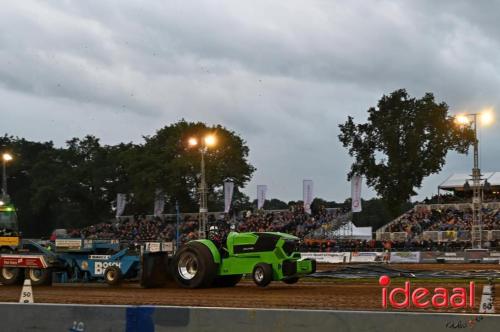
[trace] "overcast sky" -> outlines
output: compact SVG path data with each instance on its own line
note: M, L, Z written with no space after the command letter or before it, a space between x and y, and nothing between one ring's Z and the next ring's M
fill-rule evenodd
M420 97L428 91L449 104L453 112L472 111L487 107L499 109L500 99L500 1L310 1L233 1L27 1L2 1L0 20L0 131L34 140L52 140L59 146L72 137L92 134L101 138L103 143L141 142L141 135L150 135L163 126L181 119L224 125L240 134L250 146L250 161L258 169L245 191L254 199L257 184L268 184L268 196L289 200L301 199L302 178L314 179L316 196L341 201L351 193L345 177L351 161L338 139L338 125L351 114L357 122L366 120L366 110L384 94L405 87L412 96ZM480 132L482 170L500 170L500 132L497 124ZM453 172L468 171L473 158L450 153L444 171L425 180L418 199L435 193L437 184ZM374 195L364 188L365 198Z

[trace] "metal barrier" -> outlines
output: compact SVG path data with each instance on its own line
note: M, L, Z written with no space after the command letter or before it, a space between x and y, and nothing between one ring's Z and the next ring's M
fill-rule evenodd
M500 315L490 314L486 315L450 313L351 311L317 310L241 309L181 307L125 306L82 305L20 304L11 304L1 303L0 308L3 328L9 331L79 331L83 332L116 331L136 332L217 331L229 330L242 332L251 331L284 331L291 332L308 330L315 331L359 331L382 332L402 330L406 332L427 331L449 331L457 328L482 331L496 331L500 323Z
M459 231L450 230L446 231L424 231L419 238L423 240L430 241L438 243L445 242L466 241L470 241L471 237L471 231L465 231L461 230ZM405 232L376 232L376 240L383 241L389 240L402 242L406 240L409 235ZM483 241L489 241L500 240L500 230L482 230L482 237Z
M390 258L391 263L482 263L494 263L500 261L500 251L491 251L487 249L465 249L465 251L441 252L443 251L414 251L395 249L388 254L387 258ZM341 263L345 264L352 263L368 263L383 262L386 254L384 252L370 251L354 252L305 252L301 253L302 257L316 259L318 263Z
M378 232L374 235L376 235L376 240L383 241L389 241L387 240L402 242L406 241L408 234L405 232Z

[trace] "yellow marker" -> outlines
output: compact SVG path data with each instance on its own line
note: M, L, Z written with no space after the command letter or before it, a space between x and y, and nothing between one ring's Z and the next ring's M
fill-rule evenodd
M19 245L19 237L4 237L0 236L0 247L3 246L15 247Z

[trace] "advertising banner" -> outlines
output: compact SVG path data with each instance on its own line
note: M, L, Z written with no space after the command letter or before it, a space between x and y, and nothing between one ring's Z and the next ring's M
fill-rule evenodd
M356 175L352 177L351 182L351 190L352 208L352 212L360 212L362 211L361 202L361 190L362 180L361 176Z
M116 216L117 218L123 215L126 205L126 194L119 193L117 194L116 205Z
M5 254L0 256L0 266L5 267L12 267L45 268L48 266L46 261L43 255L13 255Z
M442 253L435 259L439 262L452 263L464 263L465 261L465 253L461 252L447 252L446 253Z
M313 199L313 181L311 180L303 180L303 197L304 211L309 214L311 214L311 206Z
M56 239L55 244L56 248L59 250L80 250L82 247L82 240L80 239Z
M145 250L148 252L160 252L161 250L161 243L159 242L147 242L145 245Z
M163 214L165 203L165 196L162 190L161 189L157 189L155 192L154 211L153 215L156 217L156 216L160 216Z
M437 257L441 254L439 252L429 251L425 251L420 253L420 262L423 263L434 263L438 262L436 261Z
M225 181L224 184L224 200L225 206L224 211L225 213L229 213L231 205L233 195L234 187L234 183L230 181Z
M419 263L420 261L420 252L391 252L390 257L390 263Z
M482 258L482 261L486 263L499 263L500 261L500 252L491 252L490 251L489 256L485 257Z
M174 250L173 242L162 242L161 250L164 252L173 252Z
M483 258L491 256L490 255L489 250L485 249L466 249L465 252L465 257L467 261L469 261L480 262Z
M356 262L354 263L363 262L378 262L382 260L382 257L383 253L379 252L352 252L350 262Z
M337 252L333 253L315 252L307 252L305 253L301 253L301 257L304 258L314 259L319 263L349 263L350 259L350 253L348 252Z
M262 209L264 205L265 199L266 201L267 185L257 185L257 209Z

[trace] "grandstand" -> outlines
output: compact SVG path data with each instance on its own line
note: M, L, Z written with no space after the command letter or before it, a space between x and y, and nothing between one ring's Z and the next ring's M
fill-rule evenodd
M426 242L436 244L460 244L465 247L471 243L472 236L480 233L473 231L472 222L472 205L471 200L472 192L470 186L471 176L466 173L454 173L438 186L438 195L430 199L424 200L423 204L418 204L413 208L376 231L376 239L380 241L405 242ZM497 247L500 240L500 172L485 172L481 177L482 207L482 239L486 248Z
M228 226L232 224L240 232L250 231L261 232L266 231L283 232L295 235L301 238L320 229L330 228L340 220L342 226L348 215L337 209L324 209L313 215L307 214L302 209L280 210L248 212L231 218L222 212L212 212L208 214L208 223ZM92 239L117 239L123 242L136 243L159 240L166 241L171 241L175 239L177 223L175 214L166 214L159 216L146 215L140 216L123 216L108 222L93 225L80 229L72 229L67 232L69 237ZM179 236L180 244L198 238L198 213L184 213L180 215L179 230Z
M352 212L344 213L339 209L334 209L338 211L335 216L331 221L312 231L304 237L307 240L315 241L320 240L334 240L338 241L355 239L362 240L372 240L372 227L356 227L352 221Z
M417 205L412 209L376 231L376 239L381 241L408 242L427 241L437 243L461 242L465 245L471 241L472 225L472 204L466 203L454 203L450 204L421 204ZM483 232L482 236L485 247L497 247L500 239L500 202L483 203L482 212Z
M471 175L464 173L455 173L450 176L438 186L437 204L446 203L449 201L454 202L467 202L471 199L472 192L470 189L470 182L472 184ZM483 201L500 201L500 172L486 172L482 174L481 185L483 189ZM441 192L445 192L444 196Z

